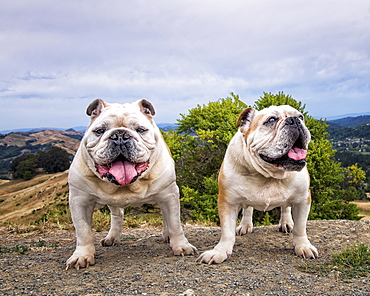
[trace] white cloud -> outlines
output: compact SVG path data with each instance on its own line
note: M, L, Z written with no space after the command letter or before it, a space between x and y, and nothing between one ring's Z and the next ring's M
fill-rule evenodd
M58 1L3 1L0 13L0 64L0 99L3 104L0 119L0 130L25 126L38 126L40 121L34 114L47 119L50 125L68 126L79 125L81 120L74 110L81 109L84 113L85 104L97 97L112 101L146 98L153 101L157 109L159 122L172 122L188 109L196 105L227 96L232 91L238 94L249 104L265 92L283 91L304 102L312 113L327 116L365 111L369 111L370 77L370 3L361 0L300 1L287 0L277 1L258 0L204 1L148 1ZM49 109L41 109L54 115L43 114L38 110L41 102ZM9 117L15 118L22 113L22 121L12 121ZM63 109L65 99L72 108Z

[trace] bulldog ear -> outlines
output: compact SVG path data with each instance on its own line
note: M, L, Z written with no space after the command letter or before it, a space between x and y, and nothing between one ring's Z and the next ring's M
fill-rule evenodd
M256 110L255 108L249 107L250 108L246 108L240 115L237 121L237 127L240 127L242 131L249 129L250 126L255 116Z
M89 105L86 111L86 114L91 117L92 121L93 120L100 115L103 108L108 106L107 103L100 99L96 99Z
M140 108L142 113L147 116L150 117L151 117L155 115L155 110L152 104L148 101L144 99L142 99L139 103Z

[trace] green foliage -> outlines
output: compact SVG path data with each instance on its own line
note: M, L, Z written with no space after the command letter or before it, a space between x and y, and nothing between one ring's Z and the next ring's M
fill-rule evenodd
M13 179L21 179L28 180L32 178L36 173L37 168L43 168L46 173L54 173L58 172L63 171L69 168L70 162L69 154L63 149L55 146L51 146L43 150L38 151L36 154L31 153L15 158L10 164L10 168L13 174Z
M347 247L342 251L337 253L332 253L332 259L325 263L320 265L318 263L306 261L305 266L301 266L301 269L306 272L318 274L323 275L327 275L333 272L337 272L338 278L346 279L362 277L370 277L370 246L362 243L358 245L354 245Z
M215 222L219 223L219 218L217 209L218 191L217 177L216 174L212 174L211 176L203 178L203 187L199 190L194 189L187 186L182 186L182 199L181 197L182 206L190 210L190 216L193 220L206 222L207 221Z
M172 130L168 130L168 132L165 132L161 131L165 141L170 148L172 155L173 158L175 162L179 160L184 151L186 146L184 144L188 141L184 140L184 136L179 133ZM188 140L192 139L192 137L191 136Z
M248 106L240 100L238 95L231 93L231 97L219 100L215 102L209 102L208 105L197 105L197 107L190 110L188 115L180 114L182 118L178 120L178 132L180 133L197 135L202 143L211 143L214 145L221 144L228 144L236 130L236 122L240 113Z
M366 199L365 186L366 174L359 165L356 163L344 169L344 180L342 181L341 188L345 191L342 199L348 201L352 201L362 199Z
M275 95L273 94L264 92L264 96L255 102L254 107L255 109L260 110L267 108L273 105L277 106L282 105L289 105L301 112L305 117L308 115L304 110L306 106L304 103L302 106L302 103L294 99L289 95L287 95L282 92L277 92L279 93Z
M0 253L18 253L22 255L24 254L32 248L43 248L47 247L54 248L58 247L57 245L53 243L49 245L44 241L43 240L39 240L38 242L33 244L33 245L28 246L22 245L17 245L13 247L4 247L0 246Z
M264 214L261 222L257 221L256 224L258 226L268 226L273 224L274 220L270 214L268 213L270 212L265 212Z
M350 277L369 276L370 274L370 247L364 244L360 244L357 246L351 246L347 248L342 252L333 254L332 262L334 266L338 267L338 270Z
M330 125L328 129L328 131L330 134L332 140L335 141L343 141L349 138L353 138L355 134L356 138L362 138L368 140L370 140L370 131L369 124L365 124L363 125L352 127L339 127L334 125Z
M30 249L26 246L22 245L17 245L13 247L4 247L0 246L0 253L15 253L24 254Z
M231 93L231 97L212 102L207 105L200 105L190 110L188 115L181 114L181 119L178 120L178 127L176 131L172 131L165 135L165 139L173 155L176 164L177 174L177 178L181 193L181 199L184 209L189 212L191 218L195 220L210 221L218 221L217 202L217 195L218 191L217 180L217 175L223 159L227 146L237 129L236 122L240 114L247 106L241 101L237 95Z
M69 155L67 151L59 147L55 146L52 146L38 152L38 157L40 165L45 171L46 173L50 173L50 174L59 172L64 171L69 168L70 164L70 160Z
M57 225L71 224L72 222L68 204L64 203L56 203L51 207L43 214L41 218L38 219L33 223L37 225L44 224L59 224Z
M38 159L36 155L32 154L28 154L24 156L20 156L11 162L10 167L13 173L13 179L23 179L28 180L32 178L36 173L36 169L38 168Z

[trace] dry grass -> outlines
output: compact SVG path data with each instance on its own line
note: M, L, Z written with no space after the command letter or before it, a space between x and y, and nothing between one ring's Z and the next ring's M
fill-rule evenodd
M351 203L353 203L356 204L359 209L360 215L361 216L365 216L360 220L370 220L370 202L368 201L355 201Z
M72 229L73 227L68 204L68 171L50 175L47 174L39 175L28 181L17 180L15 181L5 181L0 183L0 226L7 226L17 233L26 233L50 228L67 229ZM149 212L132 209L129 213L125 214L124 227L162 226L162 219L159 208ZM110 224L110 215L109 210L96 209L94 213L93 222L93 228L97 231L109 230Z
M67 172L66 172L49 175L47 174L37 176L29 181L23 181L19 180L15 181L0 183L0 220L2 224L7 223L27 224L41 218L52 206L59 204L68 204L68 193Z

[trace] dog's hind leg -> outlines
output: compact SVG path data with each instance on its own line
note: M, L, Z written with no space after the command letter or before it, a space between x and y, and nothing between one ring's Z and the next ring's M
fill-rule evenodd
M285 233L291 233L293 229L294 225L291 212L291 207L287 206L282 206L281 208L281 212L279 224L279 231Z
M124 213L124 209L118 207L108 206L111 212L111 226L108 234L105 238L100 241L101 245L106 247L109 246L116 245L120 243L120 236L122 229L123 219Z
M243 235L248 233L252 233L253 229L253 220L252 222L253 214L253 207L249 207L243 207L242 212L242 219L239 225L236 229L236 235Z

